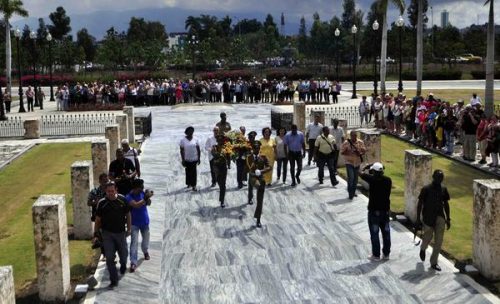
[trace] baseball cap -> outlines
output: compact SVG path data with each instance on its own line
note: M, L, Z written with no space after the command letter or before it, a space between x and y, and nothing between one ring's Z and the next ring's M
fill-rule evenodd
M378 172L383 171L384 167L383 167L382 163L378 162L375 162L370 168L370 170L378 171L380 171Z

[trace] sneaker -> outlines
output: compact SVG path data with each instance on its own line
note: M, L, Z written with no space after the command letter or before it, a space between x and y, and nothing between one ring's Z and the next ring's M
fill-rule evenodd
M223 203L222 202L220 206L222 207L220 208L225 208L225 204Z
M149 253L145 252L147 253L144 253L144 259L146 260L150 260L150 256Z
M420 254L419 255L422 262L425 261L426 254L425 250L420 250Z
M136 272L135 271L137 267L135 264L131 264L130 269L130 273Z
M120 272L123 276L126 272L126 264L122 264L124 265L121 265L120 270Z
M431 265L431 268L437 271L441 271L441 267L437 264L433 264L435 265Z
M291 187L295 187L296 185L296 183L294 182L292 182Z
M380 261L380 257L379 257L372 255L368 257L369 260L374 261Z

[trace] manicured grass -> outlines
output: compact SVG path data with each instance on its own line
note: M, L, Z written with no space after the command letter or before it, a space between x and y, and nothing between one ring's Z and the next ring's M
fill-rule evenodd
M20 290L36 277L36 270L33 235L32 216L31 207L38 197L43 194L65 194L68 225L73 222L71 195L70 165L75 161L91 159L89 143L70 143L68 144L43 144L35 147L0 172L0 193L2 193L0 220L2 228L0 235L0 265L13 265L16 292ZM72 279L84 277L85 269L91 262L93 254L89 241L70 241L70 262Z
M459 99L463 99L467 104L469 102L471 97L472 97L472 93L477 93L484 101L484 89L480 90L466 89L444 89L440 90L436 89L437 90L423 90L422 93L425 98L431 91L435 97L449 102L453 104L459 100ZM403 92L408 98L415 96L417 90L404 90ZM500 104L500 90L495 90L495 104ZM363 90L358 92L359 95L364 95L368 96L374 91L365 91ZM395 91L389 91L396 95L398 93L396 89Z
M459 260L472 258L472 222L473 198L472 185L474 179L493 179L491 175L485 174L460 163L435 154L433 154L433 169L439 169L443 170L445 177L444 183L448 189L451 197L450 203L452 226L450 230L445 233L443 249ZM382 161L386 167L385 174L391 177L393 181L393 186L391 198L391 206L393 211L398 212L404 212L404 150L409 149L416 149L416 147L405 142L389 136L382 136Z

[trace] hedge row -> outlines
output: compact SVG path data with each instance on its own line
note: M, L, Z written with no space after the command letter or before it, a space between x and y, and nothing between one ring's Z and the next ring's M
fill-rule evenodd
M475 70L470 72L474 80L475 79L481 79L479 80L485 79L485 71L477 70ZM494 73L494 77L495 79L499 79L500 77L500 70L496 70Z

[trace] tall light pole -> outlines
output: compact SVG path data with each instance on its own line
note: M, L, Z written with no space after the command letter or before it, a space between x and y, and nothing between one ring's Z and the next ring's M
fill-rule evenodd
M351 33L353 34L353 79L352 84L353 82L353 88L352 95L351 99L355 99L357 98L356 89L356 73L357 59L356 38L357 29L356 25L353 25L351 29Z
M32 41L32 46L33 66L33 78L34 96L35 100L34 101L34 106L40 106L38 102L38 94L36 84L37 86L36 77L36 44L37 34L35 31L31 31L29 36ZM39 108L43 109L43 105Z
M402 74L402 31L404 24L404 20L402 16L399 16L398 21L397 19L396 24L399 29L399 74L398 91L401 92L403 91Z
M193 81L195 78L196 67L195 62L195 56L196 48L198 45L199 41L197 40L195 35L192 35L191 38L188 43L189 43L191 47L192 57L192 67Z
M17 66L18 70L19 94L19 99L20 103L19 108L19 113L23 113L26 112L24 105L23 96L22 79L21 62L20 57L21 59L21 51L19 45L19 43L21 35L21 32L18 27L14 32L14 36L16 37L17 55Z
M376 50L373 56L373 63L374 81L373 85L374 89L374 94L377 95L378 93L378 82L377 84L378 78L377 71ZM379 28L379 24L377 20L375 20L372 25L372 28L375 33L375 37L376 37L375 41L378 42L378 39L377 32ZM377 50L376 43L374 49Z
M335 41L336 59L336 81L340 80L339 79L339 44L338 42L340 34L340 31L337 27L334 32L335 37Z
M46 40L48 41L49 47L49 67L50 87L50 101L55 101L54 97L53 84L53 70L52 51L52 42L51 44L52 38L51 34L47 29L47 33Z

